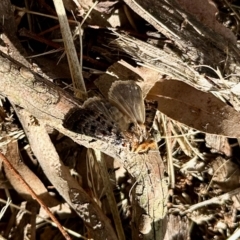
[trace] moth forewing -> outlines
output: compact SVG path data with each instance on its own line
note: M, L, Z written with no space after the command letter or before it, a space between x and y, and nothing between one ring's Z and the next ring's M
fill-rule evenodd
M144 124L145 120L145 108L143 96L141 88L133 81L129 80L125 80L127 81L115 81L112 85L109 91L108 98L109 96L109 101L113 104L129 117L133 122L139 124L139 125Z

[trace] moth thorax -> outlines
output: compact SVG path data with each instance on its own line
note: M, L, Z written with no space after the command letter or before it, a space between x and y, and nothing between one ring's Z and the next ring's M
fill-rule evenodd
M148 131L147 130L145 125L143 124L138 124L138 129L140 137L140 142L142 142L148 139L149 135Z

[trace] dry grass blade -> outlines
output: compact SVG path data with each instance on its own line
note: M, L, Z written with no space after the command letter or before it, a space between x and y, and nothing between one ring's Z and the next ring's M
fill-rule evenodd
M54 4L58 15L60 26L63 38L65 49L67 56L70 70L72 78L74 89L75 96L83 100L86 99L87 95L86 89L80 66L79 62L75 48L71 32L69 26L62 0L54 0Z
M163 125L164 133L165 131L166 141L167 155L168 171L170 178L170 183L169 183L171 188L175 188L175 176L173 163L172 154L172 148L171 139L169 139L170 133L169 124L167 122L167 118L162 114L161 113L161 118Z
M226 240L235 240L239 239L240 235L240 228L238 228L237 231L236 231Z
M104 158L104 154L99 151L96 150L94 151L90 149L89 150L90 152L91 150L94 154L99 166L100 170L100 172L103 182L106 193L106 194L110 207L117 232L119 240L124 240L125 238L121 220L119 214L117 205L113 192L109 178L108 172L106 166L105 160Z
M2 209L0 211L0 220L1 220L4 214L11 203L11 201L9 197L7 201L8 202L6 202L4 207L2 207Z

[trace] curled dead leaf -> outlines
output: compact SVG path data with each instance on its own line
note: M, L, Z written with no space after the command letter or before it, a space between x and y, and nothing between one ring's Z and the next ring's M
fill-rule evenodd
M158 101L158 110L165 114L169 117L190 127L194 128L203 132L225 136L233 138L237 138L240 137L240 129L238 125L240 121L240 114L231 107L220 100L210 93L200 91L183 82L175 80L165 80L157 82L148 94L147 99Z

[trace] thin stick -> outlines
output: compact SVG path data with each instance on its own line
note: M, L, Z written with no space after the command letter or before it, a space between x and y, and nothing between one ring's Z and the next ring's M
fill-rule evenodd
M172 152L171 146L171 142L169 138L166 138L167 155L168 163L168 170L170 177L170 184L171 188L175 188L175 176L173 163ZM166 134L167 137L168 135L168 131L166 121L167 121L166 117L162 114L161 113L161 118L163 123L163 127Z
M53 19L56 20L58 20L58 17L50 15L37 12L28 10L29 9L23 8L22 8L15 6L15 8L14 6L15 10L23 11L23 12L31 14L40 16ZM76 21L74 20L68 20L69 23L75 23L76 25Z
M91 7L85 16L81 23L79 23L76 19L74 13L73 16L78 26L79 36L80 50L80 54L78 55L80 55L79 59L81 71L82 71L83 65L83 51L82 36L82 26L85 21L90 14L91 12L98 3L98 1L96 1ZM73 37L75 40L75 33Z
M183 214L188 214L186 213L192 212L200 208L208 206L208 205L217 204L221 205L225 203L223 202L230 200L232 196L239 194L240 190L240 187L229 192L216 197L214 197L208 200L192 205L185 211L184 210Z

